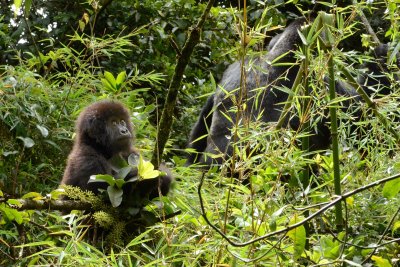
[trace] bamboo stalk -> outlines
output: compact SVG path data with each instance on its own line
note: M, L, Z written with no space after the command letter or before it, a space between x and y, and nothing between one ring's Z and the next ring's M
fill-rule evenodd
M333 158L334 178L334 193L340 197L341 193L340 168L339 155L338 132L337 117L337 105L330 105L329 107L331 126L332 153ZM332 49L328 59L329 86L329 98L331 103L334 103L336 97L335 84L334 64L333 55L333 49ZM343 222L342 207L341 202L337 202L335 206L336 222L337 231L341 231L343 228Z

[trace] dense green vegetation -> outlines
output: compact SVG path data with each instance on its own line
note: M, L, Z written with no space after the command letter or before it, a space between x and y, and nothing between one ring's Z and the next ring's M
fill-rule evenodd
M138 224L126 226L122 216L111 216L115 212L98 204L98 198L71 189L78 199L95 207L97 223L109 229L111 234L93 241L93 228L88 229L87 213L76 211L65 214L47 207L26 209L23 205L30 200L50 202L59 198L58 187L74 137L74 121L85 106L101 99L117 99L130 108L136 136L135 145L146 159L151 159L156 145L160 119L180 55L189 35L206 9L207 2L179 0L26 1L5 0L0 8L0 266L54 265L105 266L398 266L400 262L400 178L399 152L397 132L399 127L397 66L392 66L390 95L374 100L373 109L384 116L372 115L371 108L366 103L359 107L366 116L356 124L357 130L349 125L352 116L337 108L344 99L329 100L323 77L327 75L330 66L338 78L347 79L358 75L362 64L372 59L367 54L375 44L374 34L361 19L364 14L381 43L392 42L392 60L400 49L399 22L400 8L396 1L355 1L342 7L325 2L318 7L333 15L334 21L324 35L332 35L332 49L327 49L318 42L318 30L305 37L305 46L296 53L301 64L307 63L306 81L300 85L311 84L308 97L301 88L289 104L301 119L312 127L325 116L324 110L334 107L338 114L338 147L310 154L304 152L299 144L307 133L257 122L242 123L236 130L241 139L235 146L237 153L228 166L206 172L185 165L185 150L190 131L207 96L213 92L226 67L233 61L266 53L266 43L296 16L308 15L314 4L301 0L296 4L279 1L215 1L200 30L200 39L189 56L172 114L174 118L171 128L158 135L169 136L162 157L174 174L175 182L170 194L147 205ZM339 161L335 161L331 151L338 151ZM311 164L313 171L306 176L304 171ZM342 193L341 197L335 195L338 185ZM341 184L334 184L334 172ZM304 110L305 99L312 103ZM229 174L233 165L235 177Z

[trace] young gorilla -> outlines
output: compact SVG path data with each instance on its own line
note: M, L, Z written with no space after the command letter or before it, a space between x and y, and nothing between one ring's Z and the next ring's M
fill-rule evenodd
M81 113L76 123L76 138L71 152L68 159L61 185L70 185L79 187L84 190L89 190L96 194L99 193L98 189L106 189L108 185L100 182L88 183L90 175L103 174L115 175L111 161L114 156L122 156L125 160L132 153L139 155L133 147L133 133L128 110L121 103L114 101L99 101L87 107ZM160 170L168 174L157 179L149 179L141 181L137 183L128 183L124 185L124 199L130 194L138 193L143 198L147 197L150 199L158 196L158 187L163 195L167 195L170 185L172 179L169 170L160 165ZM127 179L137 175L137 169L129 173Z
M264 122L276 122L279 118L284 104L287 99L288 95L282 88L291 89L299 69L293 52L301 42L298 32L306 21L300 18L291 23L284 31L273 38L268 46L269 53L259 57L245 60L247 99L246 103L247 109L245 114L252 120L259 118ZM199 163L206 167L215 164L220 164L232 155L232 148L230 142L232 135L231 131L236 121L236 113L229 110L236 105L232 102L233 96L227 96L226 92L233 94L234 98L238 100L241 75L241 62L235 62L229 66L224 73L219 85L223 90L219 88L207 101L200 113L198 120L194 126L189 138L189 145L195 152L189 154L187 164ZM359 82L370 97L374 93L385 95L390 94L390 82L386 75L388 69L386 61L388 52L388 45L380 45L374 50L373 60L363 66L366 70L364 74L359 77ZM310 150L317 150L329 148L330 143L330 130L326 116L319 121L310 136ZM345 82L339 80L336 84L336 93L340 96L353 98L342 102L344 112L351 112L358 122L361 118L361 110L355 110L352 103L362 101L361 98L353 88ZM298 130L301 125L297 116L293 116L285 122L294 130ZM224 158L220 157L215 159L204 154L223 154ZM399 66L399 59L394 64Z

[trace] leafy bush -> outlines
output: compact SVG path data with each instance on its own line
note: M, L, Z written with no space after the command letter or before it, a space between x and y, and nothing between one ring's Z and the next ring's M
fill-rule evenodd
M29 0L23 13L15 15L7 5L1 6L3 16L0 26L1 62L0 75L0 225L0 265L53 265L188 266L223 265L236 266L353 265L397 266L400 254L399 185L398 143L379 118L369 115L366 105L360 108L368 115L354 126L365 130L361 138L348 123L352 115L338 110L340 165L334 160L331 150L313 154L304 153L299 145L306 133L283 129L275 129L258 121L236 126L240 141L235 144L236 157L220 169L214 168L206 172L184 166L183 150L189 133L205 97L214 91L224 69L232 60L265 53L264 46L272 32L292 15L266 1L249 1L247 18L240 9L214 6L203 29L200 41L186 68L178 101L174 110L175 120L165 155L166 161L174 163L175 187L167 198L153 201L143 209L139 220L127 227L124 217L113 212L112 208L98 207L93 215L99 224L110 231L109 239L95 243L90 239L89 214L77 210L65 215L49 210L21 210L23 200L42 201L46 205L59 197L58 186L72 142L74 121L81 109L91 102L105 98L116 98L130 108L137 138L136 145L148 159L157 139L156 130L169 83L174 72L176 55L186 41L188 28L194 24L206 6L198 1L123 1L80 2L74 1L42 1L29 8ZM388 30L377 34L396 42L398 38L398 8L395 4L368 2L341 8L324 5L336 14L336 24L331 29L337 49L333 55L336 63L344 65L356 77L358 67L369 58L362 52L345 48L350 37L366 45L371 45L372 36L359 36L360 23L355 11L365 10L368 17L377 7L384 15L383 24L390 24ZM296 52L299 60L307 59L311 93L306 97L300 93L292 99L292 110L313 127L332 104L326 95L324 77L327 73L329 53L318 43L308 55L303 49ZM390 121L390 127L398 129L398 84L393 82L391 95L375 100L379 112ZM340 167L344 224L339 228L334 205L339 198L334 192L334 166ZM182 213L161 223L154 222L173 209ZM312 104L306 113L302 107L304 99L312 99ZM304 180L304 168L313 165L313 171ZM81 192L73 192L85 201L92 198ZM238 178L230 175L229 170L234 165ZM344 73L337 68L334 73L343 79ZM300 225L308 216L314 216L305 223ZM394 45L394 56L400 47ZM296 11L305 1L299 1ZM217 1L222 5L228 1Z

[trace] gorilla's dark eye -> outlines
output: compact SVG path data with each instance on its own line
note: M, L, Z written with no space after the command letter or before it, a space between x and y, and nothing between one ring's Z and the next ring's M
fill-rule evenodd
M123 120L121 120L120 123L121 125L126 126L126 122Z
M116 120L112 120L112 125L116 126L117 125L117 121Z

